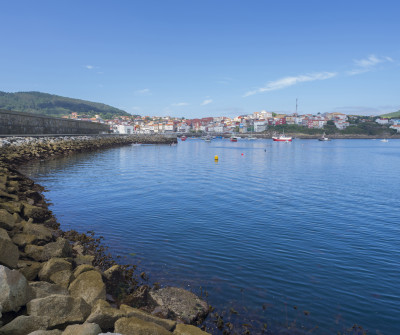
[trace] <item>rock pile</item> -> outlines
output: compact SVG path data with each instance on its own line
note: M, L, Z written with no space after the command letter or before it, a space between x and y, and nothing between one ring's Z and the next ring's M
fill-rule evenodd
M73 244L58 227L40 192L41 188L32 181L19 173L11 164L36 157L48 157L54 153L74 151L83 146L84 150L96 146L89 141L81 140L71 141L62 142L34 141L30 150L29 143L11 144L0 152L0 335L88 335L109 332L125 335L135 334L206 335L207 333L192 325L205 318L208 311L208 305L192 293L178 288L151 289L146 286L139 287L131 294L126 296L123 304L117 303L118 282L123 281L120 265L114 265L107 269L103 269L96 265L96 255L85 254L85 249L78 243Z

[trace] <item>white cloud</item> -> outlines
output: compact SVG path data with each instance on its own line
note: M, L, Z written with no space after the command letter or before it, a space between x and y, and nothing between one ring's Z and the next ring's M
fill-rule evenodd
M336 76L338 73L328 72L319 72L321 73L316 73L291 77L286 77L270 82L264 87L259 88L255 90L247 92L243 97L247 97L259 93L281 89L298 84L298 83L305 82L328 79Z
M213 100L211 99L208 99L204 100L201 104L202 106L207 105L213 102Z
M393 59L390 57L380 57L380 58L374 55L370 55L369 57L365 59L355 60L354 61L356 68L347 72L348 75L355 75L363 73L368 72L374 69L377 64L388 62L393 62Z
M185 106L190 105L188 103L184 102L180 102L178 103L173 103L172 106L181 107L181 106Z
M86 65L85 67L90 70L94 69L94 66L90 65Z
M144 89L138 90L134 92L134 95L139 96L144 96L151 95L150 89L146 88Z

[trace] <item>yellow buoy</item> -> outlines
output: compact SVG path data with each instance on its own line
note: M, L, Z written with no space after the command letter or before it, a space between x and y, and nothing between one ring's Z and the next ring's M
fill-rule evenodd
M219 158L218 155L215 155L214 159L216 160L214 161L218 161Z

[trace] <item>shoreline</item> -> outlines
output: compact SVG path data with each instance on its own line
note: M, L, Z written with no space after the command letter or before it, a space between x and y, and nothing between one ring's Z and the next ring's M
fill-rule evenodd
M38 331L50 331L53 335L70 334L100 334L110 331L124 335L143 332L170 335L194 334L203 335L209 334L197 327L207 317L209 310L207 303L189 291L172 287L151 287L146 284L146 273L135 274L136 265L120 265L107 253L107 249L93 231L81 234L74 231L62 231L42 194L43 188L18 171L18 166L33 160L64 156L74 153L97 150L135 143L150 144L176 144L176 138L132 136L106 138L99 136L71 136L59 138L19 138L13 137L0 141L0 287L0 335L23 335Z

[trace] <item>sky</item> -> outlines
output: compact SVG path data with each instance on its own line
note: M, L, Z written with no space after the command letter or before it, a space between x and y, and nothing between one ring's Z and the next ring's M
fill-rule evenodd
M60 0L12 1L0 0L1 25L0 54L0 92L36 91L104 103L124 110L132 114L198 118L210 116L235 116L264 110L280 113L294 113L297 99L299 113L343 112L348 114L375 115L400 110L400 1L396 0L316 0L148 0L144 1Z

